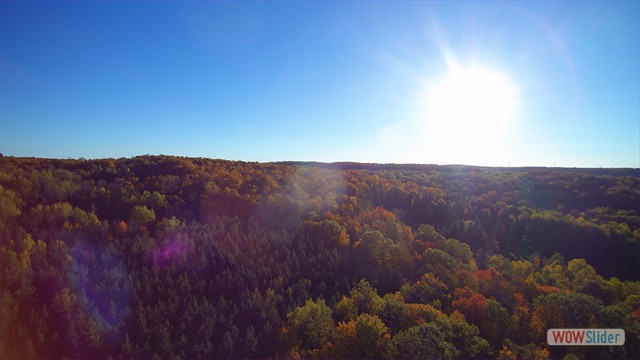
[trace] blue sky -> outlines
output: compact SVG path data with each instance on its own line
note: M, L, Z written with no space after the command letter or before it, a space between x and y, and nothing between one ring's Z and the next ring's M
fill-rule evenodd
M258 161L300 160L529 166L638 167L640 160L640 8L639 1L603 2L210 2L5 2L0 3L0 150L4 155L70 158L128 157L148 153ZM471 96L493 105L488 110L467 97L452 96L451 105L434 116L435 94L457 69L487 69L479 84L468 82L474 71L459 71L463 78L450 94L472 87ZM505 95L495 88L496 79L506 79L513 90ZM494 123L495 114L504 114L504 119Z

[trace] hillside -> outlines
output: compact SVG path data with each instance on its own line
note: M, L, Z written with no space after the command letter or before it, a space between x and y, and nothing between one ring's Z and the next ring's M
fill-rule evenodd
M192 359L231 358L565 358L638 358L640 308L640 169L500 168L453 166L338 163L258 163L163 156L143 156L129 159L69 160L2 157L0 170L0 358L169 358ZM614 347L551 347L546 344L547 328L625 328L626 345Z

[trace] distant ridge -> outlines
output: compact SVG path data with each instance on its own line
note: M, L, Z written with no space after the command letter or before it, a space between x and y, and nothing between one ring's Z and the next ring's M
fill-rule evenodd
M246 164L257 164L323 168L339 170L366 170L371 171L394 170L437 172L451 173L460 172L529 172L533 171L572 172L599 174L609 174L619 176L640 176L640 168L602 168L568 167L526 166L511 167L466 165L462 164L447 164L443 165L435 164L400 163L366 163L345 161L339 162L304 161L271 161L265 162L202 157L181 156L160 154L154 155L145 154L131 157L86 159L82 158L74 159L27 157L10 156L4 155L0 159L19 159L25 161L50 161L57 164L68 162L72 163L79 162L96 162L107 160L137 160L135 159L206 161Z

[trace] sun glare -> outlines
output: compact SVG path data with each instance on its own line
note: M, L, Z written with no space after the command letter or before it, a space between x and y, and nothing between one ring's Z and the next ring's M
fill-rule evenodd
M483 165L499 165L508 158L506 143L509 128L516 116L519 92L506 73L491 68L474 64L467 66L452 65L445 75L429 84L426 94L426 112L425 116L428 148L438 156L438 162L474 164Z

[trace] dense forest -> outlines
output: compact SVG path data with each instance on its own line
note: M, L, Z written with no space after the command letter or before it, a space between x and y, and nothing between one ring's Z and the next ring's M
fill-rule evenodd
M460 166L297 163L256 163L162 156L144 156L127 159L67 160L0 157L0 359L108 358L143 359L283 358L468 359L476 358L529 359L639 358L640 286L639 278L640 202L640 169L490 168ZM548 346L545 332L550 328L623 328L627 334L624 346Z

